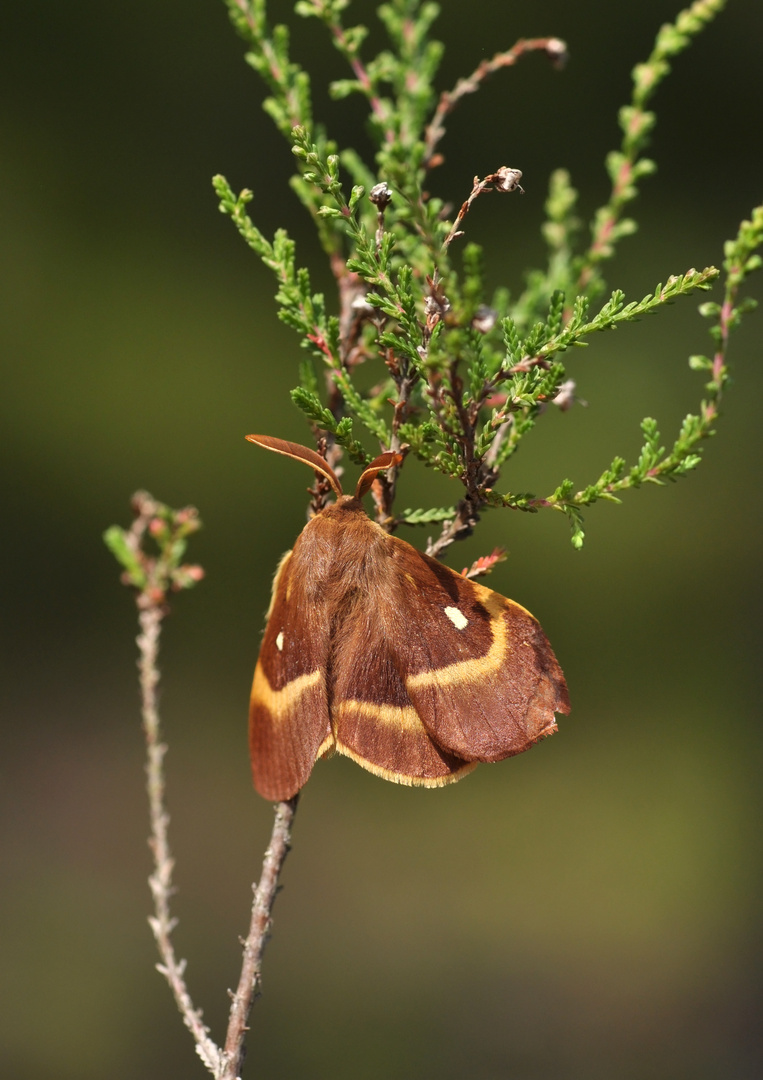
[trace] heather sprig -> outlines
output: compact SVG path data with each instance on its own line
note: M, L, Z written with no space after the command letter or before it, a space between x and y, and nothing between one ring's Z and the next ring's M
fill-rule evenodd
M235 195L223 176L214 178L222 212L230 216L248 244L276 276L279 317L296 330L306 354L292 398L335 465L344 451L356 462L367 463L378 450L402 450L463 485L453 510L420 509L393 512L397 472L389 475L376 515L385 528L442 522L441 534L428 548L435 555L472 530L483 508L503 507L532 512L547 508L563 512L571 521L575 547L583 543L582 511L599 500L617 501L625 490L680 477L698 465L702 441L713 433L726 376L727 336L750 305L736 304L736 291L758 262L760 210L726 248L724 303L703 304L701 312L714 320L715 355L691 357L692 368L712 375L698 413L687 416L668 450L662 447L655 420L642 420L643 446L637 463L628 469L619 455L583 490L564 479L548 497L499 491L502 472L552 404L566 411L576 400L575 382L568 370L570 350L587 345L593 332L606 332L652 314L696 290L709 290L721 273L713 267L674 274L638 301L616 288L603 303L603 265L636 224L623 214L655 164L643 155L656 119L646 106L670 71L670 59L680 53L721 9L725 0L698 0L660 30L650 57L633 70L633 98L618 114L623 141L605 162L613 186L607 202L595 213L587 246L580 248L581 226L576 214L577 193L564 169L552 173L542 231L548 250L547 268L527 270L525 291L512 303L505 288L487 295L481 247L463 239L472 202L490 193L522 198L521 170L510 164L474 181L455 217L450 217L437 194L430 194L449 115L465 97L523 57L539 51L557 66L566 58L566 46L556 38L526 39L492 57L448 91L434 85L443 48L430 34L438 8L418 0L391 0L379 9L389 45L375 56L364 56L367 28L344 22L350 0L299 0L297 15L319 21L348 66L348 77L331 84L333 97L363 96L375 149L373 160L364 160L355 148L339 147L312 119L308 76L290 59L288 29L268 24L264 0L226 0L235 26L248 43L247 61L263 76L271 94L264 105L291 145L297 168L293 183L315 222L336 283L337 299L333 304L311 289L309 270L297 266L295 245L282 229L269 241L248 216L251 191ZM373 379L356 377L360 366L372 365Z

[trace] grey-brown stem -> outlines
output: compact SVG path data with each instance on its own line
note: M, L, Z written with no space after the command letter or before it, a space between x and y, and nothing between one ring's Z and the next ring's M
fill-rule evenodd
M255 886L249 933L244 943L242 967L238 987L232 998L227 1035L221 1061L220 1080L237 1080L241 1073L245 1052L244 1041L252 1005L260 991L262 958L269 935L272 911L278 889L279 876L290 847L291 829L299 798L298 794L291 799L277 804L273 829L269 845L266 851L259 883Z
M268 936L280 873L290 846L290 831L299 796L277 805L272 833L264 859L259 884L255 886L249 933L244 943L242 967L237 990L233 996L224 1050L219 1048L210 1036L199 1009L194 1006L185 982L185 961L177 958L171 937L176 921L169 912L174 863L168 843L169 816L165 803L164 757L168 748L161 740L160 720L157 705L157 689L159 681L158 656L161 627L166 608L151 601L145 593L139 597L139 620L141 631L138 637L142 717L147 749L147 783L150 811L150 846L154 860L154 870L149 880L154 903L154 914L148 919L162 960L157 968L169 984L184 1022L194 1038L197 1053L215 1080L235 1080L240 1074L244 1056L244 1043L249 1015L260 985L262 956Z
M184 1022L193 1036L199 1056L212 1074L218 1077L221 1060L220 1050L210 1037L200 1011L194 1007L184 980L185 961L177 959L171 937L176 921L170 915L169 901L172 891L172 875L174 864L168 841L169 816L165 806L163 761L167 748L160 740L160 726L156 694L159 677L157 661L163 608L147 601L143 594L139 615L141 631L138 637L140 682L142 701L142 718L147 750L147 786L149 799L151 832L149 843L154 859L154 870L149 880L154 903L154 915L148 919L162 960L156 967L167 979Z

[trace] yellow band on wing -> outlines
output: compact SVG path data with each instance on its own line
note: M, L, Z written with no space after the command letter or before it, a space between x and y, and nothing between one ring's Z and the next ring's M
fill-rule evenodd
M488 595L480 597L481 602L486 608L491 617L490 625L493 636L491 647L485 655L424 671L407 677L405 681L406 689L413 692L436 683L439 688L472 682L479 682L487 676L499 671L505 662L508 636L504 613L503 599L487 590L480 590Z
M255 670L251 696L251 702L267 709L275 723L287 717L303 696L311 689L322 684L323 674L320 669L297 677L278 690L272 688L259 662Z
M421 720L412 706L401 706L382 704L367 701L347 700L334 704L333 710L338 720L350 714L357 715L390 727L406 730L421 732L425 730Z

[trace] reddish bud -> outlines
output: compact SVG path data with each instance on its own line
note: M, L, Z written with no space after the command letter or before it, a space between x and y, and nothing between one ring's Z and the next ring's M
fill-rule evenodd
M491 554L479 557L469 569L465 567L462 571L462 576L470 578L474 578L487 575L497 563L504 561L507 557L506 549L497 546Z

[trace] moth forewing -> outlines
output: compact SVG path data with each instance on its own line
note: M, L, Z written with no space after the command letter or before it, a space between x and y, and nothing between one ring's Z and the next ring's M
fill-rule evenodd
M400 585L398 596L392 598L380 622L392 620L399 609L404 612L392 645L396 666L402 672L408 697L429 734L440 749L470 761L495 761L520 752L555 730L554 711L569 711L565 681L539 623L523 607L461 576L395 538L390 538L398 556Z
M321 745L330 733L326 672L329 646L328 626L312 625L306 600L306 581L296 548L282 560L274 582L273 594L252 687L249 718L249 740L254 782L257 789L265 798L280 800L292 797L307 781Z

